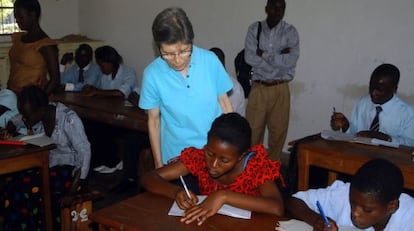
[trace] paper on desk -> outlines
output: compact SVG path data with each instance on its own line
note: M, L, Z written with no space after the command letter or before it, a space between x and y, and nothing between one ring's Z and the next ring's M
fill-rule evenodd
M28 144L31 144L42 147L45 146L49 145L54 143L54 141L49 137L44 134L46 133L39 133L41 134L29 135L24 135L15 137L14 140L22 141Z
M275 227L275 230L278 231L312 231L313 229L313 227L306 223L302 221L294 219L290 219L292 220L284 221L279 221L278 223L279 225ZM338 226L338 230L341 231L355 231L362 230L352 227Z
M359 137L346 133L345 133L338 131L329 130L325 130L321 132L321 137L324 139L331 140L344 141L364 144L377 146L380 145L397 148L399 147L399 144L394 142L390 142L374 138Z
M251 217L251 211L224 204L219 210L217 213L224 215L226 215L232 217L244 219L250 219ZM184 214L184 210L180 209L175 201L174 202L168 213L168 215L175 216L183 216ZM197 195L200 204L208 196L203 195Z

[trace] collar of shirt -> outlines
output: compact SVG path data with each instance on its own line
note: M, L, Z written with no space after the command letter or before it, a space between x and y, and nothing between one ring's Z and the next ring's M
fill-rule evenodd
M85 71L87 71L90 67L90 63L82 69ZM78 72L80 68L78 66Z
M376 106L381 106L382 110L381 114L382 113L388 114L386 113L393 110L394 109L392 109L395 104L398 100L398 98L394 93L394 96L389 100L385 103L381 105L377 104L372 104L372 111L376 112Z

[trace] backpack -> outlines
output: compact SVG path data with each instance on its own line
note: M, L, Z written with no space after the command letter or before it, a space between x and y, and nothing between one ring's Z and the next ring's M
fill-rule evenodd
M249 94L251 86L250 81L252 73L252 66L251 66L247 63L246 62L244 56L244 49L242 49L237 55L234 61L237 79L240 83L244 91L244 95L246 99L247 98ZM257 48L259 48L259 44L261 29L261 23L259 20L258 24L258 28L256 37L258 42L257 44Z

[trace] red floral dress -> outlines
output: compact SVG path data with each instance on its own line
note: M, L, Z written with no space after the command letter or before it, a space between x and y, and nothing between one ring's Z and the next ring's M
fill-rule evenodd
M248 151L256 153L250 157L245 168L241 174L237 176L234 182L228 185L219 184L209 177L205 162L204 151L203 149L199 149L192 147L184 149L180 157L181 162L184 164L191 174L197 177L199 182L199 190L202 195L208 195L215 191L224 189L229 191L252 195L260 195L259 188L266 180L274 181L277 179L283 180L281 174L280 175L281 162L269 159L265 149L262 145L256 145Z

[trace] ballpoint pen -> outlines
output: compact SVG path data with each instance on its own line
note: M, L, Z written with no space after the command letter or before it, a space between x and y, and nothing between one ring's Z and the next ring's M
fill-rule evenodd
M186 184L182 176L180 174L180 179L186 193L187 197L191 200L192 199L191 194L190 194Z
M331 226L327 217L326 218L326 214L325 214L323 209L322 206L321 206L319 201L316 202L316 203L321 216L322 216L323 219L325 223L327 228L331 228Z

